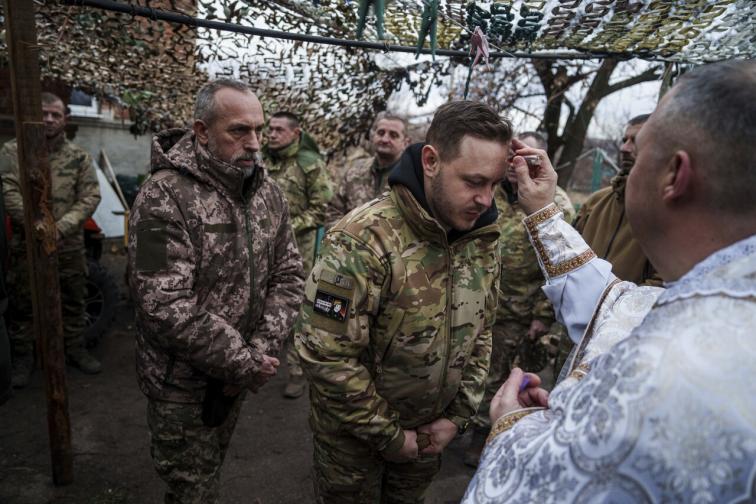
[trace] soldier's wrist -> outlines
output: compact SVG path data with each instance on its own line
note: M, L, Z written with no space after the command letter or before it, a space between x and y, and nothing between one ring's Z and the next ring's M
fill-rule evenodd
M469 426L470 422L470 418L466 417L463 417L455 415L444 415L444 419L445 418L453 423L457 426L457 431L458 435L464 434L467 430Z
M385 455L391 455L397 453L401 450L404 445L405 439L404 430L400 427L398 427L396 432L389 442L379 449L380 452Z

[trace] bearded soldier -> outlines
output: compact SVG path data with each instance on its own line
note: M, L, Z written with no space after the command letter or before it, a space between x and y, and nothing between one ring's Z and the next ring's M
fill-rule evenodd
M306 284L305 298L295 341L310 383L316 493L320 503L422 502L425 491L440 467L440 453L457 434L465 430L482 397L491 353L491 330L495 316L499 267L494 193L505 172L512 127L485 104L459 100L440 107L431 123L426 144L410 145L389 177L391 192L349 214L327 233L320 256Z
M267 176L257 160L264 119L262 105L246 84L225 78L206 84L198 93L193 130L172 129L159 134L153 139L152 177L141 189L131 212L129 252L130 289L136 306L137 368L140 386L148 398L148 421L151 437L151 453L157 472L168 484L165 503L217 503L221 467L247 389L255 391L275 374L279 349L293 322L301 300L303 274L283 194Z

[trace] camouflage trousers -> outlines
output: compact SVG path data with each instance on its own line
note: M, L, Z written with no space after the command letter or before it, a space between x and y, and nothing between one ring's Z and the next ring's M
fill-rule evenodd
M151 437L151 454L156 471L168 486L164 499L165 504L213 504L219 501L219 488L220 472L238 417L244 397L243 392L236 401L225 421L219 427L206 427L201 420L202 404L194 403L185 404L148 399L147 419Z
M403 463L392 463L385 460L364 442L347 435L333 435L315 432L313 436L314 452L314 482L316 501L320 504L419 504L424 502L424 495L432 480L441 468L441 456L423 456L411 462Z
M65 349L75 348L83 345L84 341L83 333L86 327L85 311L86 307L86 278L87 272L86 259L84 250L60 252L58 259L58 266ZM30 355L33 351L34 342L33 329L33 312L30 283L30 275L25 250L13 249L11 257L11 269L8 280L11 293L11 304L7 319L13 355Z
M513 321L502 321L495 324L493 329L491 361L483 399L476 415L472 420L473 425L482 430L490 429L489 409L491 400L509 375L513 367L520 367L526 371L537 372L544 368L547 362L546 350L540 341L529 341L527 337L529 326Z

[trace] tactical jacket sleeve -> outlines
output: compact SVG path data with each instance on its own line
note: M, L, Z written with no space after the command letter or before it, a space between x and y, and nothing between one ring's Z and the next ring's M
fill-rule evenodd
M98 181L93 163L90 155L86 152L80 151L80 156L78 160L78 170L76 184L77 199L64 215L58 220L56 224L59 231L63 237L68 237L76 233L81 232L81 228L85 220L91 216L94 212L101 199Z
M302 300L303 281L304 273L301 260L292 231L288 210L285 210L277 231L273 248L274 252L271 267L271 273L265 298L262 319L255 332L250 339L250 343L267 355L276 355L280 352L283 342L289 335L298 313ZM286 203L281 196L283 208L287 208Z
M347 203L348 199L346 193L346 186L347 188L346 178L344 177L329 203L326 213L326 227L331 227L343 217L349 210L347 207Z
M485 324L475 343L469 359L463 369L459 390L455 398L447 407L444 412L444 417L452 421L460 431L464 431L469 421L476 413L484 395L486 382L490 366L490 361L492 349L492 330L495 323L499 291L498 284L502 274L497 270L495 277L497 282L490 290L485 303ZM497 265L500 263L497 256Z
M313 399L314 414L323 422L366 442L377 450L394 451L400 449L404 440L397 413L390 408L388 402L377 393L373 377L367 366L371 352L371 333L372 319L377 313L382 285L387 277L387 266L379 259L379 255L365 244L345 232L337 231L326 235L320 257L306 285L304 303L297 328L295 344L314 392ZM340 300L347 303L342 316L329 316L328 304L332 307Z
M295 233L299 233L306 230L315 229L319 226L325 224L325 217L328 204L332 196L332 187L329 175L324 162L321 159L304 169L306 178L307 198L307 209L300 214L295 216L290 220Z
M5 209L13 222L19 225L23 225L24 219L23 202L17 165L17 152L14 144L6 143L0 151L0 175L3 179L3 193Z
M181 207L173 191L161 182L148 181L140 191L131 213L129 245L129 284L144 337L163 350L213 378L243 386L255 385L255 377L262 362L262 355L246 344L240 333L222 318L205 310L199 302L194 288L197 277L198 252L195 248Z

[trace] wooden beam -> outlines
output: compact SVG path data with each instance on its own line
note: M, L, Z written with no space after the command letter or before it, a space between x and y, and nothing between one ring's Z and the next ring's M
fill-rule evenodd
M51 178L46 137L42 120L39 59L33 3L28 0L4 0L7 45L9 54L18 156L19 177L24 206L24 226L30 275L34 320L34 329L45 369L49 436L52 464L53 482L59 486L73 482L71 435L66 382L63 333L57 258L57 229L52 210Z

